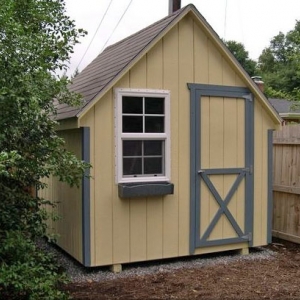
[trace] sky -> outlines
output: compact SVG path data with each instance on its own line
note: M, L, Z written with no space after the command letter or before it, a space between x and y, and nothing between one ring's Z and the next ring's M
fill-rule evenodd
M81 39L79 44L75 46L73 55L71 57L69 74L73 74L77 67L80 72L85 67L106 47L136 32L168 15L168 10L169 0L65 0L67 13L75 21L77 28L82 28L88 31L88 35ZM252 59L257 60L264 48L268 47L271 39L280 32L286 33L294 28L296 20L300 20L300 0L198 0L194 1L188 0L181 0L181 6L183 7L191 3L194 5L220 37L226 40L233 40L242 43ZM117 27L117 25L124 12L127 8L127 10Z

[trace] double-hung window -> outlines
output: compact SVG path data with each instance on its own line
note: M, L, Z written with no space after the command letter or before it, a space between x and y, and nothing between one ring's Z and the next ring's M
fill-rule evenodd
M170 174L170 120L169 116L170 112L170 96L168 91L155 90L117 89L115 91L116 103L115 107L116 111L116 166L117 182L121 183L132 182L164 181L169 180Z

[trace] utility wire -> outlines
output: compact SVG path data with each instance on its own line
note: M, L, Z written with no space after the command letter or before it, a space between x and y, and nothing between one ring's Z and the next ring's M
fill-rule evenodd
M126 13L130 6L133 1L134 0L131 0L125 10L118 22L117 25L116 25L108 39L106 41L100 52L104 51L103 50L106 46L109 41L113 35L115 31L119 25L121 21Z
M225 12L224 27L224 40L226 40L226 32L227 18L227 0L226 0L225 5Z
M78 69L83 60L89 49L91 45L95 38L98 31L101 26L104 19L113 1L114 0L111 0L101 20L100 21L100 22L94 34L92 39L91 40L82 57L76 68L77 69Z

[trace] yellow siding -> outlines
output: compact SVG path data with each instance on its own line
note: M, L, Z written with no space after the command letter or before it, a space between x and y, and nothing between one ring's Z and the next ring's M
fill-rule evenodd
M80 121L80 126L87 126L91 128L91 159L93 180L91 180L91 256L92 265L104 265L189 255L190 218L190 93L187 87L188 82L245 86L227 60L220 54L212 40L201 30L200 25L187 16L172 29L137 63L121 79L113 88L142 88L171 90L171 181L174 185L174 194L163 197L153 197L137 199L120 199L115 179L114 92L111 88ZM256 103L255 108L255 158L255 167L259 171L255 177L255 229L254 238L257 245L266 243L266 225L262 224L266 218L267 188L267 176L262 180L261 176L266 176L267 134L266 130L274 125L260 105ZM244 105L232 103L225 107L217 101L217 109L223 109L228 129L233 131L232 137L208 135L204 136L207 141L211 138L224 140L224 144L233 142L236 148L241 148L244 142L240 137L243 130L243 120L238 117L233 122L230 117L233 110L236 115L242 114ZM202 159L210 162L210 168L217 162L212 159L218 159L217 163L226 167L234 160L239 165L244 159L243 154L226 152L220 154L222 147L216 147L209 153L204 149L202 153ZM244 210L244 206L237 201L238 195L243 195L243 184L229 206L232 213L237 216L238 223L242 226L244 219L238 212ZM242 248L246 244L240 244L198 249L195 253L203 253ZM219 205L207 204L201 222L207 224ZM219 225L218 234L226 236L232 234L228 221L223 218ZM223 126L223 120L216 117L210 126ZM222 179L217 179L221 189L224 183ZM202 110L209 109L204 102ZM203 123L207 121L204 113Z
M53 201L55 191L57 191L57 188L55 188L55 183L53 180L52 176L49 178L43 178L42 181L44 183L48 186L47 187L38 191L38 196L43 199ZM57 233L56 230L55 222L51 218L46 221L47 227L47 234L54 235ZM43 208L44 209L50 214L54 214L56 213L56 209L48 205L44 205Z
M267 176L268 168L267 170L268 138L268 129L275 129L274 123L272 121L260 104L256 100L254 103L254 129L255 133L254 144L254 206L253 243L254 247L255 246L265 245L267 237L267 201L268 189L267 182L268 178Z
M179 107L179 117L178 121L179 125L179 151L178 155L179 159L178 163L179 171L178 193L179 201L179 255L184 255L188 254L189 248L189 234L190 230L189 217L190 213L189 204L190 168L189 164L190 136L189 132L190 130L190 125L188 121L190 117L189 101L190 93L186 85L189 82L193 82L194 70L194 63L193 56L194 58L193 37L193 21L190 19L184 19L179 24L179 58L179 99L178 103Z
M79 261L82 262L82 205L81 196L82 192L81 188L70 188L67 184L59 182L57 178L43 179L49 185L46 189L39 191L39 196L51 201L58 206L52 211L62 218L56 222L50 221L48 223L50 233L57 234L57 244ZM71 129L73 130L60 131L58 135L66 141L66 149L72 152L81 160L81 131L78 129ZM48 210L50 212L49 207Z
M178 59L179 51L179 28L177 25L163 40L163 59L162 63L163 73L163 88L171 91L171 159L172 163L171 168L171 178L174 185L174 195L165 197L162 202L163 208L163 237L164 252L163 250L164 257L178 255L179 251L179 212L179 145L182 141L179 139L180 135L179 133L180 125L178 121L180 117L179 110L179 98L180 100L178 83L179 77L179 63Z
M95 175L94 179L95 187L94 210L90 210L94 215L94 224L95 256L94 258L97 263L106 264L112 261L113 251L113 224L110 217L113 212L112 192L114 187L114 175L112 166L106 162L112 162L114 158L113 143L112 138L114 135L114 119L110 117L112 112L114 103L110 100L112 97L112 91L110 91L102 100L95 105L95 133L94 169ZM107 181L107 177L112 180Z
M244 101L232 98L202 97L201 102L201 168L205 169L216 168L231 168L244 167L245 161L244 156L239 153L245 153L245 139L244 134L245 130L244 121L244 110L245 108ZM218 210L219 206L205 184L201 181L201 190L200 225L200 236L202 236ZM228 208L242 230L244 229L244 180L228 204ZM209 177L223 200L225 198L238 175L210 175ZM209 240L236 237L236 233L224 214L220 219L209 237Z

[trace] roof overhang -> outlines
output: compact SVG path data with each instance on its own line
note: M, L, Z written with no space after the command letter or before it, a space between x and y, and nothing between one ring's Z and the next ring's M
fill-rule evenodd
M57 123L58 123L55 129L57 131L67 130L71 129L75 129L79 128L79 124L78 119L77 117L73 117L68 119L58 120Z

